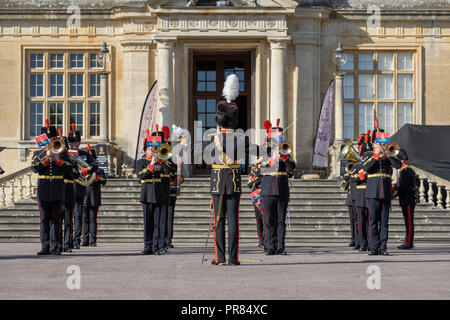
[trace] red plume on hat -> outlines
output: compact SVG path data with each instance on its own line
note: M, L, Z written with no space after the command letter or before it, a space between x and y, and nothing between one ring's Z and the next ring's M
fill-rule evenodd
M45 119L46 126L49 130L50 126L49 121L48 119Z
M271 136L271 133L272 125L270 121L269 120L265 120L263 125L266 130L268 138L272 137Z
M276 127L279 127L280 121L279 117L278 119L277 117L276 123Z
M168 126L163 126L161 129L161 130L164 134L164 138L167 143L169 140L170 134L170 130Z
M73 123L71 124L72 128L72 131L75 132L76 131L75 128L75 124Z
M62 136L62 130L60 129L58 129L58 132L59 136Z
M146 147L146 144L147 140L150 135L149 129L147 129L145 130L146 134L146 135L143 141L143 148L145 151Z

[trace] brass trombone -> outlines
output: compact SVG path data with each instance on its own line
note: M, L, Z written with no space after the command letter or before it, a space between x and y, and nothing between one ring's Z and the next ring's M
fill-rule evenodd
M287 142L283 142L280 144L279 151L280 153L284 155L288 155L291 154L292 150L291 148L291 144Z
M384 146L385 153L390 157L392 157L397 156L400 150L400 149L399 145L395 142L390 142Z
M159 158L165 160L167 160L171 158L172 156L172 149L171 145L165 143L156 149L156 153Z
M58 155L64 152L65 150L65 145L64 141L62 137L54 137L50 139L50 143L38 154L37 158L41 161L47 158L50 158L54 156L54 155ZM47 151L50 151L50 155L47 156Z

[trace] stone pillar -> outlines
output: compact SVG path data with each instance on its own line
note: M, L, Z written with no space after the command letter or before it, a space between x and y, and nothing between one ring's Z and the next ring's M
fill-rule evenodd
M109 141L109 102L108 104L109 99L108 80L109 72L104 71L100 73L100 141Z
M287 39L269 39L271 52L270 82L270 120L275 127L277 117L280 119L280 126L284 128L288 125L287 100L287 78L286 66L287 44Z
M297 97L295 106L296 110L295 115L290 122L295 120L295 118L300 117L294 125L295 131L291 129L297 136L292 138L295 142L297 163L304 169L308 171L312 168L312 161L314 149L315 125L317 122L315 110L320 110L320 72L316 71L320 69L320 49L318 45L311 43L295 43L295 47L296 65L298 69L297 76Z
M335 117L334 126L335 133L334 137L334 142L329 151L332 159L330 165L331 172L329 178L329 179L333 179L339 176L340 172L340 161L339 163L338 158L344 139L344 128L343 105L343 81L344 73L338 72L334 72L335 80L335 104L334 113Z
M118 110L116 118L121 120L117 124L117 143L122 146L124 153L123 161L129 165L133 165L136 149L139 124L141 112L150 86L149 81L149 46L153 43L150 41L139 41L126 41L121 43L123 47L123 83L121 95L121 100L117 105Z
M175 113L175 108L173 104L174 100L173 83L173 56L174 38L155 38L157 45L157 69L156 78L158 82L158 95L157 110L155 116L155 123L160 125L160 127L164 125L171 126L173 122Z
M335 142L333 143L341 145L344 141L344 123L343 100L343 80L344 74L336 71L335 76Z

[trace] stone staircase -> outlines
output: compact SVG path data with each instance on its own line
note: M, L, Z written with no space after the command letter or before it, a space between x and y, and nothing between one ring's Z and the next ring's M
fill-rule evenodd
M331 242L349 243L350 237L349 219L345 200L346 194L340 190L334 180L291 180L290 226L287 230L286 243ZM143 221L139 196L140 186L137 179L108 179L107 184L102 187L102 206L99 212L99 242L143 242ZM204 243L207 235L210 221L209 198L209 177L185 178L181 194L178 198L175 215L174 236L174 244L195 243ZM0 242L39 242L39 216L35 200L21 200L13 206L0 209ZM415 238L417 242L422 241L440 243L450 243L450 211L436 208L427 204L417 204L415 216ZM240 210L240 242L257 243L257 238L254 212L247 187L243 185ZM394 200L390 217L390 243L400 242L404 236L404 224L402 214L397 200Z

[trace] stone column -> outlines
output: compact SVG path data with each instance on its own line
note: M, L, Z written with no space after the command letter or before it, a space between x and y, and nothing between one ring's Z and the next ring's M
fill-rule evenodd
M338 72L334 73L335 79L335 140L334 144L342 144L344 141L344 124L343 101L343 81L344 73Z
M335 135L334 142L330 149L331 158L332 158L330 165L331 171L329 178L333 179L339 176L340 170L340 162L338 161L338 157L340 152L340 148L344 141L344 128L343 105L343 81L344 73L338 72L334 72L335 80L335 107L334 111L335 119L334 123Z
M173 122L175 112L173 102L174 102L173 81L173 56L174 38L155 38L157 45L157 69L156 78L158 82L158 95L157 110L155 116L155 123L160 125L160 127L164 125L171 126Z
M109 103L108 105L109 97L108 82L109 72L104 71L100 73L100 141L109 141Z
M298 69L297 76L297 96L295 105L296 109L296 114L289 122L294 121L298 116L299 118L290 131L294 132L295 127L296 137L291 137L295 142L297 159L297 163L306 171L312 169L312 161L314 148L315 126L317 122L315 110L320 110L320 72L316 71L320 69L320 48L317 44L305 42L296 42L295 47L296 65Z
M287 100L287 83L286 76L287 78L286 66L287 44L287 39L280 39L269 39L271 52L270 82L270 120L274 126L278 117L280 120L280 126L284 128L288 125Z
M117 124L117 143L122 146L124 153L123 161L129 165L133 165L135 156L140 117L145 100L150 86L149 81L149 47L153 41L132 41L126 41L121 43L123 47L123 83L121 95L121 100L117 105L118 110L116 118L121 120Z

